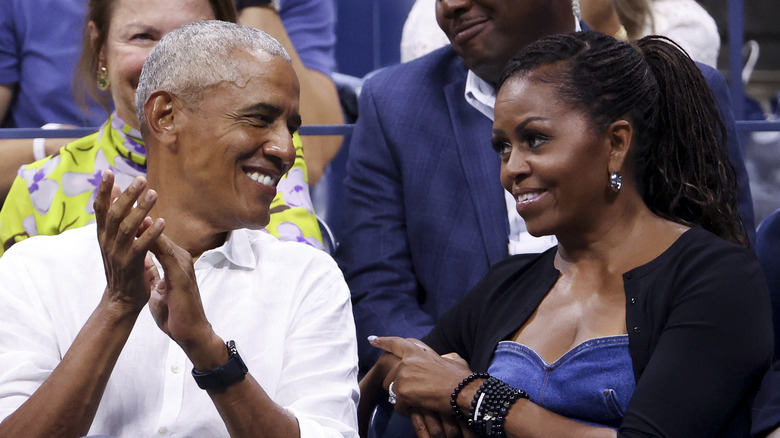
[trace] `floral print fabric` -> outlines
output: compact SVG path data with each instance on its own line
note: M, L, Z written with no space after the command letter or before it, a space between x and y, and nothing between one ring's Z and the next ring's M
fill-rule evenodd
M124 191L135 177L146 173L146 162L145 151L140 133L112 114L96 133L73 142L62 148L59 153L21 168L0 211L0 255L16 242L35 235L56 235L68 229L84 226L94 220L93 204L103 171L110 169L115 173L115 182ZM293 139L296 150L296 159L293 167L279 183L277 194L271 205L271 218L266 230L281 240L298 241L322 249L322 237L309 194L306 168L300 138L296 132Z

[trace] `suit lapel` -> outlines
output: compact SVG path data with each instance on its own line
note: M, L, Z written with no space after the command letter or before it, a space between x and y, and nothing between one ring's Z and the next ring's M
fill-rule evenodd
M490 146L490 138L492 130L492 122L466 102L464 95L465 87L465 75L444 87L450 119L455 137L456 148L468 187L470 197L476 209L475 214L478 220L479 228L486 253L491 266L507 256L507 239L506 210L503 192L499 179L500 159Z

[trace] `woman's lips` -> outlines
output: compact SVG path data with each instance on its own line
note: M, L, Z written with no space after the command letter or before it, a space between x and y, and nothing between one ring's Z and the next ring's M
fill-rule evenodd
M525 191L519 194L515 194L516 206L518 213L520 213L530 208L534 205L541 199L545 196L546 192L541 190L536 191Z

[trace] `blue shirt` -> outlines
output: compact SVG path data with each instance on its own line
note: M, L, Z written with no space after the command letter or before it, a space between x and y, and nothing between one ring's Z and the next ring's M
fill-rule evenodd
M335 5L333 0L281 0L279 14L290 39L303 64L308 68L316 70L330 76L336 69L335 55L336 35L335 31L336 17Z
M74 101L71 84L75 68L81 52L82 30L86 13L87 0L0 0L0 80L0 84L15 86L15 93L1 127L39 127L49 122L70 124L81 126L98 126L108 117L106 111L95 102L90 102L90 114L86 113Z
M100 126L109 115L97 103L89 99L90 110L87 114L75 103L71 86L75 68L81 53L82 31L87 10L87 0L0 0L0 84L15 86L15 94L1 127L39 127L47 123L62 123L80 126ZM281 0L280 16L290 38L304 65L329 75L335 70L335 6L332 0Z

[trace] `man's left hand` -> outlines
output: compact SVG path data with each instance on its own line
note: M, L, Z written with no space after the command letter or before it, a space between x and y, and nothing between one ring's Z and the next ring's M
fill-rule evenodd
M191 255L163 234L151 248L161 265L165 274L162 280L158 274L153 282L149 304L151 312L160 329L179 344L192 361L196 369L207 370L224 364L229 359L223 340L216 335L205 315L196 279Z

